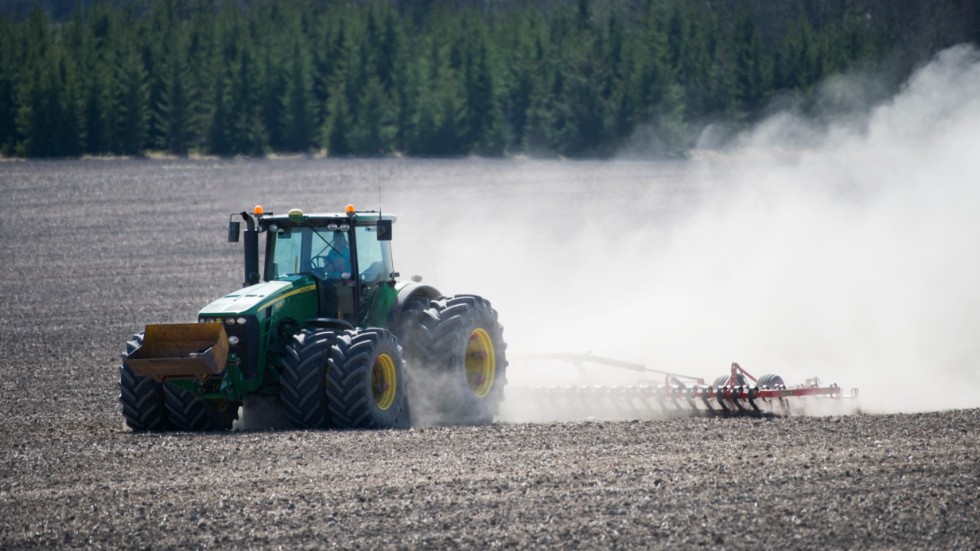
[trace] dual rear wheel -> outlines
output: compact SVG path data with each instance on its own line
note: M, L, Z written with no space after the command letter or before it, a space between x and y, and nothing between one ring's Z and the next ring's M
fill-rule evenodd
M424 312L421 323L428 340L425 349L427 354L419 358L419 374L412 374L420 379L423 402L431 404L436 423L453 424L481 424L491 422L498 412L507 378L506 344L502 337L503 328L498 321L497 314L488 301L478 296L461 295L433 302Z
M394 333L380 328L346 330L330 329L306 329L293 336L282 362L282 400L285 413L294 427L303 429L404 427L413 424L477 424L490 422L497 413L506 381L506 349L497 315L487 300L467 295L431 301L418 297L407 302Z
M409 426L407 383L401 349L394 335L386 329L373 329L347 330L304 330L292 337L283 360L282 399L285 412L293 427L307 429L334 428L383 428Z

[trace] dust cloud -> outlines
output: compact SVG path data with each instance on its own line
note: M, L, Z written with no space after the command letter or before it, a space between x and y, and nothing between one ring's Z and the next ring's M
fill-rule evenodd
M510 345L510 384L628 384L662 377L609 367L575 369L520 359L523 354L546 352L588 353L714 380L735 360L755 375L777 373L790 385L818 375L823 382L861 388L861 409L873 412L916 411L980 406L980 289L980 61L977 50L963 46L944 51L913 74L894 97L867 107L839 99L867 97L869 78L839 77L824 85L825 110L808 119L789 109L773 115L723 149L700 149L686 162L626 161L487 162L479 175L460 173L471 185L449 186L403 181L386 195L399 215L397 262L404 277L419 272L447 294L470 292L487 296L498 310Z

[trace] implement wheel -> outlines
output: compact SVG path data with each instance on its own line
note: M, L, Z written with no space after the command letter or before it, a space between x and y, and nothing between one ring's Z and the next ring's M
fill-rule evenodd
M407 402L407 383L401 349L394 334L385 329L371 328L344 331L338 334L331 351L327 372L327 402L333 424L339 428L383 428L404 427L410 425Z
M430 364L436 367L436 384L430 389L442 422L482 424L491 422L498 412L506 380L506 345L502 336L502 327L497 320L497 314L488 301L478 296L462 295L434 303L434 307L427 310L425 324L432 338Z
M716 388L722 386L727 386L731 375L723 375L716 378L712 386ZM736 379L735 386L744 386L746 383L746 378L741 374L737 374Z
M142 345L143 333L137 333L127 344L126 354L119 368L120 378L119 383L120 393L119 397L125 422L134 432L155 431L164 431L170 428L162 385L151 378L137 376L126 363L126 358Z
M780 376L773 374L765 374L760 376L757 382L758 387L767 387L771 389L786 386L783 380Z
M326 371L331 351L337 332L333 330L314 329L302 331L293 336L286 349L286 353L282 360L281 397L284 412L293 427L301 429L322 429L330 426L327 404L326 381Z
M213 403L199 399L192 392L169 383L164 385L165 400L170 419L174 427L179 430L191 432L218 431L231 430L234 421L238 418L239 402L227 402Z

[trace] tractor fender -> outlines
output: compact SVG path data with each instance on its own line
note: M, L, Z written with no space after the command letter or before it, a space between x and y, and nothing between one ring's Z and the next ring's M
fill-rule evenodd
M402 311L406 303L413 298L424 297L430 300L435 300L445 297L440 291L429 285L420 284L415 282L406 282L397 286L397 299L389 314L389 320L392 322L390 326L395 327L400 319Z
M403 285L398 286L397 291L397 303L399 307L401 306L411 298L423 296L432 300L436 300L443 297L442 293L432 286L413 282L408 282Z

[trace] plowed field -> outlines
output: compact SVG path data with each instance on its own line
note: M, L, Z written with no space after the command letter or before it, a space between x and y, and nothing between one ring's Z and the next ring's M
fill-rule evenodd
M408 222L411 216L434 218L468 186L477 199L469 208L476 225L510 202L538 202L541 217L553 214L547 205L586 202L594 173L614 171L610 180L625 183L603 187L615 208L637 208L631 176L646 169L643 164L557 166L568 186L544 198L525 169L516 169L507 161L279 161L84 161L0 163L0 297L0 548L461 548L734 548L975 549L980 542L980 409L924 413L749 419L701 418L612 422L519 423L369 432L237 431L219 434L135 434L124 428L117 401L117 359L128 336L148 322L192 322L198 308L241 283L241 250L224 242L227 215L264 201L277 211L297 204L337 210L352 199L372 209L378 195L376 171L386 182L385 198L405 211L395 230L396 264L426 253L417 242L422 230ZM676 189L644 213L670 218L669 201L688 200ZM505 325L522 314L504 298L496 301ZM508 325L506 336L513 344L527 338L524 322ZM560 241L564 230L553 226L547 238ZM510 270L487 262L480 270Z

